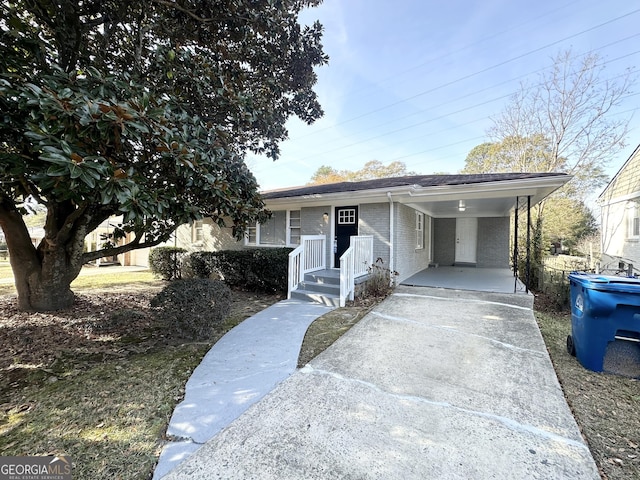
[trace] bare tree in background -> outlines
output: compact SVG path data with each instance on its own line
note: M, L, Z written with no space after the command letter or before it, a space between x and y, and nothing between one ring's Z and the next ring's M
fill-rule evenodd
M605 61L595 53L576 56L569 50L554 57L552 68L543 72L535 83L523 83L502 112L492 119L494 124L487 132L492 141L474 148L467 158L463 173L514 172L561 172L570 174L575 177L558 195L581 201L606 183L605 167L625 146L630 118L618 113L636 80L636 74L630 69L617 76L607 76ZM543 201L534 212L533 239L533 263L538 263L542 256Z
M561 172L575 175L571 185L573 191L583 192L586 185L592 190L605 184L607 179L604 170L609 163L626 145L630 118L615 114L630 92L636 78L631 69L619 76L607 77L605 62L595 52L577 57L569 50L555 56L551 69L542 73L538 82L532 85L523 84L502 113L493 119L493 125L488 132L491 139L499 143L510 141L512 149L514 170L542 172ZM542 143L546 154L538 158L527 156L529 152L537 150Z

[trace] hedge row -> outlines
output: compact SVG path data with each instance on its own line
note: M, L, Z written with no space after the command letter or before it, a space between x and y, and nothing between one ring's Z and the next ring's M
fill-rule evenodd
M292 249L288 248L263 249L255 248L242 250L228 250L213 252L195 252L190 254L184 263L183 269L184 275L199 278L217 278L221 279L230 286L253 290L271 292L287 292L288 264L288 256Z
M187 254L185 249L177 247L159 247L151 250L149 257L149 266L152 272L155 276L167 281L174 280L182 279L182 267L184 259Z
M150 268L154 274L166 280L171 280L183 278L205 278L222 279L228 286L252 290L270 292L287 292L288 262L288 256L292 248L258 248L239 250L228 250L213 252L195 252L188 254L182 249L173 247L160 247L152 251L150 257Z

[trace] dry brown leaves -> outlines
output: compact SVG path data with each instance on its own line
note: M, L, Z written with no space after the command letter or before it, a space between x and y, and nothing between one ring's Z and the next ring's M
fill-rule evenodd
M35 371L43 372L55 381L55 376L70 370L77 370L92 364L147 351L161 346L184 341L172 332L157 318L149 304L158 288L112 291L88 291L76 294L76 301L71 309L53 312L21 312L17 308L15 295L0 296L0 355L0 374L5 380L0 387L0 404L5 388L17 388ZM232 314L244 319L278 300L276 295L268 296L234 290Z

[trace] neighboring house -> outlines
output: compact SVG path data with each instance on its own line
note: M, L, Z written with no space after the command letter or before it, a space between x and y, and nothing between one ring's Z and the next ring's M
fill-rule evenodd
M40 242L44 239L45 235L45 231L43 227L28 227L29 235L30 235L31 243L36 247L38 246Z
M617 269L624 270L632 263L636 268L640 267L640 144L623 165L598 198L598 203L601 208L601 227L603 262L604 266L608 269Z
M208 218L180 226L168 241L158 246L178 246L189 251L213 251L227 249L237 249L241 247L232 236L231 229L222 229L213 223L212 219ZM85 249L90 252L102 247L105 242L110 240L113 233L114 228L122 222L122 216L113 216L103 222L85 238ZM150 248L143 248L129 251L114 257L105 257L96 261L96 266L118 264L126 266L134 266L149 267L149 260ZM136 234L131 233L124 239L119 241L118 244L124 244L130 242Z
M510 268L510 218L518 199L525 205L529 196L531 207L570 180L570 175L553 173L503 173L494 174L412 176L305 186L263 192L262 197L273 216L268 222L250 227L243 242L235 243L235 247L296 247L300 250L312 249L305 254L304 266L290 264L290 289L295 290L303 278L302 274L292 280L296 270L341 269L341 257L358 238L369 245L363 253L356 252L356 265L382 259L386 268L399 273L395 279L399 282L430 266L460 265L494 268ZM229 232L218 230L219 239L228 247L234 244Z

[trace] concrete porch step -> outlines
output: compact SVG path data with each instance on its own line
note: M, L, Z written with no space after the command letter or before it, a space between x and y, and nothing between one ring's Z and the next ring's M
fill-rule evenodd
M305 274L304 281L300 283L297 289L291 292L291 297L306 301L332 306L338 307L340 302L340 274L339 270L322 270Z
M321 270L305 274L304 280L307 282L320 283L324 284L337 285L339 286L340 282L340 271L327 269L328 270Z
M324 305L338 307L340 306L340 299L339 295L331 294L320 292L316 292L309 290L302 290L298 289L291 292L291 298L306 301L323 304Z
M298 290L305 290L312 291L320 293L324 293L338 295L340 294L340 285L338 284L319 282L305 280L299 285Z

